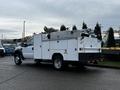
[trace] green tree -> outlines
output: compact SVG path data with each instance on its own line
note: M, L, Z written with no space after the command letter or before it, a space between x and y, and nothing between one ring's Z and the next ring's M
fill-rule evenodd
M77 30L77 27L74 25L72 28L72 30Z
M102 40L101 30L101 26L97 23L94 29L94 33L96 34L98 39L101 40Z
M60 30L61 31L65 31L66 29L65 25L61 25Z
M114 35L114 31L112 27L110 27L108 31L107 46L108 47L115 47L115 42Z
M49 31L47 27L48 26L44 26L44 29L45 33L49 33Z
M87 29L88 28L86 23L83 22L82 29Z

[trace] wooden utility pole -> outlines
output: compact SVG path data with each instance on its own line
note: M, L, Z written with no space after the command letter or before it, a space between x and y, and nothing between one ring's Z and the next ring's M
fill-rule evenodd
M25 36L25 23L27 22L23 21L23 27L22 38L26 37Z
M2 41L4 37L4 36L2 33L1 38Z
M26 21L23 21L23 27L22 38L22 42L24 42L25 34L25 25Z

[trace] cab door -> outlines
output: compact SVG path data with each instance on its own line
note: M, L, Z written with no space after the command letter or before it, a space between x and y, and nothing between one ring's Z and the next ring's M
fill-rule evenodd
M33 45L29 45L27 46L22 48L22 51L24 58L31 59L33 59L33 52L34 48Z
M28 40L26 44L22 49L22 51L24 58L31 59L33 59L34 51L33 40L33 36L32 38Z

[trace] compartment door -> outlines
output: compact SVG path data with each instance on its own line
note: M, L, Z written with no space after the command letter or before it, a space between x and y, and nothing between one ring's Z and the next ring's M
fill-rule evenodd
M39 35L35 35L34 38L34 59L42 59L42 38L41 34L37 34Z

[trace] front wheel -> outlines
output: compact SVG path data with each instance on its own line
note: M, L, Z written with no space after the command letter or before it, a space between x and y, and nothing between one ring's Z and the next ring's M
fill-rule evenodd
M56 70L61 70L63 67L63 61L62 57L58 56L55 56L53 60L53 65Z
M21 56L18 54L17 53L14 57L14 61L16 65L21 65L22 61L21 60Z

